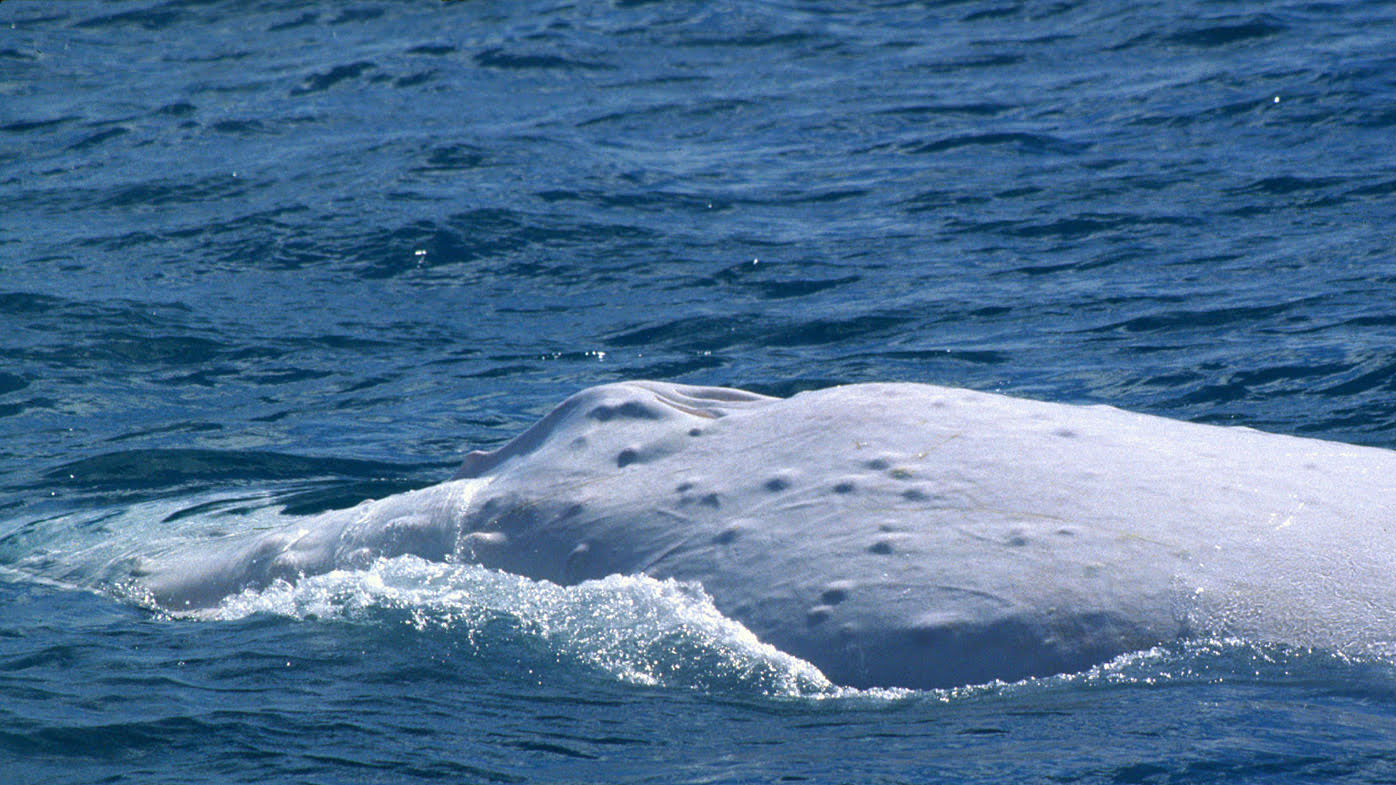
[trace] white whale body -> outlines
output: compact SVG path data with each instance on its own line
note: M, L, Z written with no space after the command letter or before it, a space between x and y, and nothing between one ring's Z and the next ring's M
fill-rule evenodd
M1396 637L1396 452L1134 414L1105 406L1072 406L920 384L866 384L831 388L778 399L733 389L627 381L581 391L496 452L471 452L451 482L288 523L281 530L215 542L156 564L143 581L156 602L174 611L212 605L231 593L402 554L473 563L566 585L621 572L699 582L720 610L768 643L811 662L835 682L855 686L937 687L1076 671L1121 654L1198 633L1228 633L1264 641L1356 651L1381 650Z

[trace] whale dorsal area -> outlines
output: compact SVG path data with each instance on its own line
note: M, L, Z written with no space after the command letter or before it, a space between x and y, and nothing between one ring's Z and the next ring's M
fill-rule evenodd
M566 585L619 572L701 583L720 610L767 642L818 665L833 681L851 685L936 687L1075 671L1127 652L1205 631L1308 646L1375 647L1395 637L1389 576L1396 573L1396 452L1170 420L1102 406L1065 405L921 384L858 384L775 398L733 389L638 381L593 387L574 395L501 449L469 454L451 482L324 515L187 563L154 581L161 601L201 603L236 589L403 553L465 561Z
M565 584L618 572L700 581L719 607L774 645L811 660L843 683L942 685L1076 670L1117 654L1187 635L1219 601L1239 617L1224 620L1233 630L1285 637L1289 603L1255 601L1259 590L1291 598L1332 585L1322 570L1347 564L1339 580L1378 576L1391 562L1389 545L1373 552L1370 537L1391 530L1396 463L1390 451L1168 420L1101 406L1071 406L927 385L868 383L808 392L785 399L655 382L632 382L590 389L575 396L498 453L472 457L470 475L494 478L477 500L471 528L500 534L503 546L477 554L484 563ZM1290 572L1282 579L1261 565L1279 564Z

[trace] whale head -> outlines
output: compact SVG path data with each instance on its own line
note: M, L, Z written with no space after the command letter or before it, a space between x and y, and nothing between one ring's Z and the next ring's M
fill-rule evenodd
M228 593L402 554L477 564L563 585L622 573L698 583L720 611L765 641L817 665L831 680L850 685L937 687L1073 671L1210 626L1299 642L1323 642L1360 628L1359 610L1390 606L1383 589L1396 561L1390 546L1371 547L1370 534L1393 528L1395 452L1187 423L1095 406L1069 406L920 384L856 384L777 398L731 389L637 380L579 391L499 450L469 453L451 481L185 553L145 579L157 603L176 610L210 604ZM1341 610L1296 636L1300 603ZM1396 633L1383 621L1368 636Z

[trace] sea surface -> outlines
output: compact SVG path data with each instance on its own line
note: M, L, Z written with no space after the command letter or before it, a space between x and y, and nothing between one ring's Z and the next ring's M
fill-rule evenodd
M568 589L475 568L402 558L245 595L200 618L172 618L130 600L109 569L186 539L246 529L278 512L315 513L445 480L466 451L499 446L575 390L634 377L737 386L775 395L863 380L929 382L1396 449L1396 5L1381 2L885 1L574 2L14 0L0 4L0 783L988 783L1392 782L1396 777L1396 662L1225 640L1185 640L1070 675L933 692L842 689L718 615L697 588L624 576Z

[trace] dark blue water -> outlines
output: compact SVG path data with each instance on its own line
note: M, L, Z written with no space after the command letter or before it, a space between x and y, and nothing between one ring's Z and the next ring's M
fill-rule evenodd
M1059 678L925 694L834 691L670 587L631 580L577 591L407 561L255 598L214 618L171 620L138 608L81 565L114 560L283 509L311 513L440 481L467 450L499 445L574 390L637 377L740 386L775 394L862 380L924 381L1396 448L1396 7L1381 3L880 2L876 3L238 2L0 3L0 783L45 782L1379 782L1396 778L1396 671L1391 663L1224 641L1188 641Z

